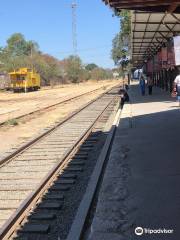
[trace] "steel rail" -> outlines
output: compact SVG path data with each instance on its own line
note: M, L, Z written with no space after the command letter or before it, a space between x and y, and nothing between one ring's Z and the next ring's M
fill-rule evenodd
M21 153L25 150L30 147L35 143L36 143L44 137L51 133L53 131L60 126L76 115L76 114L80 112L90 105L94 102L101 98L104 95L109 92L114 88L120 86L118 85L109 89L96 98L91 101L83 106L83 107L73 112L63 119L62 121L40 135L36 137L27 143L26 143L19 148L17 149L13 152L2 158L0 158L0 167L5 163L10 160L14 157Z
M55 165L44 178L40 183L36 189L22 202L20 206L15 212L6 222L2 227L0 230L0 239L8 239L15 230L19 225L23 219L34 205L35 205L37 201L43 194L48 188L54 180L58 172L59 172L65 167L67 163L78 150L79 148L91 133L94 126L101 117L102 115L106 110L117 98L117 95L110 100L110 101L96 118L91 125L86 131L84 134L82 134L73 146L65 152L61 160L57 163ZM81 109L74 113L68 118L67 117L64 121L64 122L70 119L70 118L78 113L102 97L107 93L111 91L114 87L112 89L108 91L89 103ZM60 125L63 123L61 123L43 135L44 136L51 132L55 129ZM32 144L31 142L30 147ZM39 137L38 140L40 139Z
M103 175L104 166L108 159L108 157L117 127L120 119L121 113L120 109L116 114L114 122L110 131L107 138L103 148L97 161L96 165L92 174L90 180L83 198L80 204L68 235L66 240L80 240L84 232L84 230L85 224L93 203L96 193L101 181L100 180L102 179Z
M91 94L99 90L104 88L106 86L103 86L85 93L72 97L62 101L56 103L51 105L49 105L43 108L39 109L38 109L34 111L28 112L30 113L23 114L14 118L12 118L6 121L0 122L0 126L2 126L6 124L7 122L8 121L12 119L17 120L18 120L25 117L38 113L40 113L42 111L47 110L56 106L69 102L73 100L81 97L87 95Z

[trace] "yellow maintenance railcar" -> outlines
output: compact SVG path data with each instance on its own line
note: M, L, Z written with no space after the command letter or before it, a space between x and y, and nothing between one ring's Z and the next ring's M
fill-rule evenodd
M23 91L27 92L28 91L38 91L36 90L40 89L40 75L33 70L29 68L21 68L19 69L9 73L11 82L11 87L14 92Z

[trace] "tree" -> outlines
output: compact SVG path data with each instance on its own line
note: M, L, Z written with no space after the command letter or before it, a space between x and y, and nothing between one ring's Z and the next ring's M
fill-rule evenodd
M80 76L79 80L80 78L80 82L88 81L91 77L91 76L90 72L83 68L82 70L81 68Z
M86 70L91 71L96 68L98 68L98 66L96 64L92 63L88 64L85 66L85 68Z
M12 56L8 51L4 50L2 50L4 51L0 53L0 61L2 64L0 68L0 71L7 71L7 72L11 71L20 67L24 67L25 66L29 63L28 62L27 56L24 55L20 56Z
M123 42L122 42L120 33L118 34L117 34L113 40L112 56L112 57L114 61L115 65L118 65L120 60L125 57L127 52L125 48L124 47Z
M32 54L32 51L37 51L38 47L38 44L36 42L32 41L26 41L24 37L21 33L15 33L9 37L7 41L7 45L5 49L7 51L8 51L11 56L20 56L24 55L28 56Z
M91 78L97 80L103 80L112 78L113 74L111 73L113 72L108 69L107 70L99 67L98 68L94 68L91 72Z
M61 61L54 57L48 54L44 54L39 51L39 47L37 43L31 40L27 41L24 36L20 33L15 33L7 39L7 43L5 47L0 47L0 71L9 72L22 67L26 67L35 69L40 75L44 85L53 85L57 83L63 83L66 79L70 82L76 83L86 81L91 78L99 80L109 78L111 77L111 71L99 67L93 63L88 64L84 66L80 57L72 55L65 59Z
M127 67L129 63L129 59L128 57L130 53L131 43L130 37L131 35L131 15L130 11L126 10L124 10L119 13L120 21L120 31L115 37L113 40L112 45L112 58L114 61L115 65L121 65L121 66L123 69Z
M47 54L43 54L39 51L39 47L37 43L31 40L27 41L21 33L16 33L12 35L7 39L7 44L4 48L0 48L0 62L2 62L0 70L4 70L8 72L21 67L27 67L36 69L37 72L40 73L41 77L43 81L46 85L50 85L48 84L54 85L54 83L60 80L62 76L59 66L59 61L55 58Z
M29 58L29 66L31 66L31 62L33 62L33 68L35 68L37 72L41 75L42 80L44 81L45 85L50 85L52 86L62 80L62 72L59 66L59 61L55 58L47 54L37 53L36 53L31 57L33 58Z
M3 64L1 68L1 70L10 71L20 67L28 66L30 61L29 58L33 56L32 55L33 53L38 51L38 45L36 42L32 41L26 41L24 37L21 33L16 33L12 35L7 39L7 44L3 49L1 46L0 53L0 60Z
M80 80L81 73L83 68L82 67L82 62L80 58L81 57L70 55L72 56L70 56L66 59L65 60L65 69L67 78L74 83L78 83Z

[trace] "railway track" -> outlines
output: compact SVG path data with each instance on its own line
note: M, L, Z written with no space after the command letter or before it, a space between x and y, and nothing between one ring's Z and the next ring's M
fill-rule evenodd
M116 87L91 102L59 124L40 136L16 151L12 154L4 159L0 164L0 179L1 183L0 188L0 239L8 239L11 235L20 225L23 220L31 211L34 206L39 205L40 200L44 194L48 192L47 196L47 200L41 208L46 209L61 208L61 203L59 202L53 203L54 200L61 199L64 197L56 194L56 191L65 191L69 189L69 185L73 184L75 180L75 176L74 173L81 172L83 164L82 160L86 159L88 154L87 151L91 151L93 146L96 142L96 136L94 135L90 137L94 128L100 132L102 127L98 129L97 123L101 120L101 124L106 122L110 114L118 103L119 99L117 98L119 89L120 88ZM38 228L36 223L34 231L40 231L42 226L42 231L46 231L49 227L47 224L41 225ZM52 214L40 214L39 218L41 221L43 217L47 220L47 216L52 217ZM105 112L107 116L102 120L102 117ZM53 186L55 179L57 185L54 185L54 191ZM49 187L54 193L48 191ZM85 141L89 137L89 139L86 143ZM68 167L68 171L64 170Z
M85 93L72 97L69 98L64 100L59 101L55 103L39 109L34 110L24 114L21 114L10 119L5 119L7 120L0 121L0 126L4 126L7 122L13 119L14 120L19 120L24 118L28 116L30 116L34 114L38 114L42 112L43 113L44 111L51 110L53 108L62 104L65 104L69 102L82 97L86 95L92 94L104 88L104 86L103 86ZM1 114L2 115L6 115L10 113L8 112L9 113ZM13 110L12 112L14 112Z
M98 158L94 169L92 173L85 192L82 198L81 202L78 207L78 209L72 223L69 231L65 239L68 240L85 240L89 239L91 229L91 225L93 220L94 214L96 212L96 208L98 199L99 190L100 190L107 162L108 162L109 155L113 141L114 136L116 131L116 127L118 126L120 119L121 114L121 110L119 109L116 114L111 128L108 135L101 152Z

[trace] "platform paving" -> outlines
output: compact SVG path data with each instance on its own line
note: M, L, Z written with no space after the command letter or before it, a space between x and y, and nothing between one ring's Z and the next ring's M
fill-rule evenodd
M87 239L92 240L134 240L138 239L147 240L151 239L156 240L180 240L180 109L174 98L171 98L170 93L158 88L153 88L153 96L141 96L138 85L133 84L129 91L131 103L124 106L121 117L120 123L117 129L108 164L105 173L99 195L95 213ZM136 227L140 227L152 230L157 230L161 233L144 233L140 236L135 234ZM169 230L169 233L162 233L165 230Z

